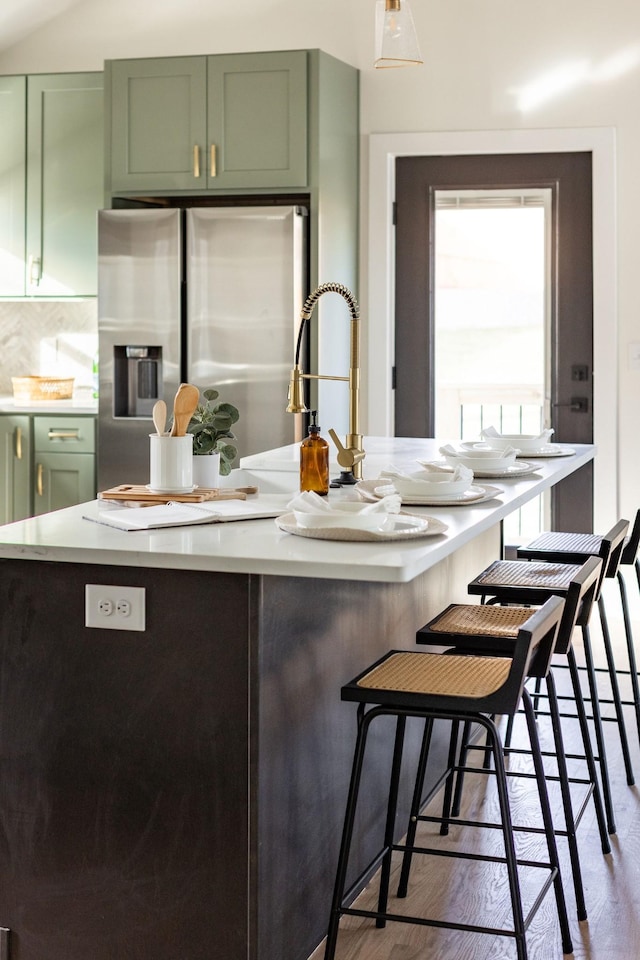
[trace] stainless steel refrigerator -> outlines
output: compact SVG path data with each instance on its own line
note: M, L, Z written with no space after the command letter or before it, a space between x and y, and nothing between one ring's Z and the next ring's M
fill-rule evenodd
M147 483L149 478L149 435L153 430L151 412L156 399L164 399L170 412L179 383L189 381L201 388L216 387L223 399L237 405L241 417L234 430L240 457L294 442L301 425L285 410L300 309L306 294L306 210L298 206L275 205L149 209L104 210L99 213L98 248L99 400L98 447L98 484L100 491L120 483Z

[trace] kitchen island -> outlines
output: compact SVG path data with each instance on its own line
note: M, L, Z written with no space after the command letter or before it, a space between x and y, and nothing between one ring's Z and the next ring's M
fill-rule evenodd
M354 707L340 702L340 686L390 647L412 648L416 629L449 601L466 599L466 583L501 551L501 519L590 461L595 449L580 445L572 456L536 461L532 476L493 482L503 493L475 506L410 509L442 520L449 527L444 535L394 543L346 543L311 540L282 533L272 519L127 533L82 518L97 515L97 503L75 507L0 528L2 612L0 723L0 927L9 928L14 958L32 960L304 960L324 936L355 733ZM146 630L138 632L85 627L85 584L144 587L146 595ZM435 453L428 440L366 439L365 477L392 463L402 467ZM243 465L242 479L256 479L265 489L296 490L295 448ZM361 869L378 849L384 814L381 788L363 806L354 851ZM366 774L371 783L386 775L386 744L379 743ZM407 774L399 823L403 820L410 778ZM408 748L415 751L420 730L411 731Z

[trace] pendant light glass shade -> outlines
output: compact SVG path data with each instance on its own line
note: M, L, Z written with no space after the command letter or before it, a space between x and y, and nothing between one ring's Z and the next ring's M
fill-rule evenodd
M423 64L419 47L409 0L376 0L376 55L374 64L375 68L386 68Z

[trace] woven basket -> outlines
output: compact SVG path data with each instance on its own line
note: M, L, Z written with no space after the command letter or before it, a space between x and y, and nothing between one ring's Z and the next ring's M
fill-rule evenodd
M28 402L40 400L56 400L69 399L73 397L74 378L59 378L32 376L26 377L12 377L13 397L16 402Z

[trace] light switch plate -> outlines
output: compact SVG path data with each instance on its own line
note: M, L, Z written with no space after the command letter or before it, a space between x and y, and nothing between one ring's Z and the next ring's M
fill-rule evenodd
M85 584L85 626L93 628L144 632L146 628L146 607L145 588L124 586Z

